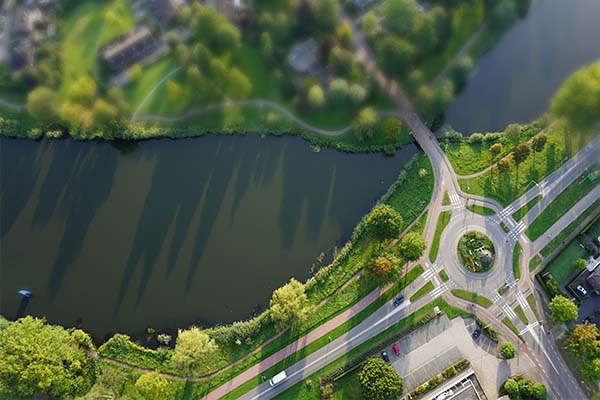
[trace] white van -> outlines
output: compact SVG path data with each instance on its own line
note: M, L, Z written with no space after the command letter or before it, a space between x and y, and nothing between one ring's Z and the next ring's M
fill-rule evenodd
M286 375L285 371L282 371L277 374L271 379L269 380L269 384L271 387L276 385L278 384L287 378L287 373Z

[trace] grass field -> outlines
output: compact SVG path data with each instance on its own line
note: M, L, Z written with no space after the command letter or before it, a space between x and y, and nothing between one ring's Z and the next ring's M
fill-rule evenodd
M529 324L529 321L521 305L518 305L514 310L515 312L523 322L527 325Z
M600 183L600 179L592 181L584 177L588 174L586 172L570 185L551 202L544 210L525 231L527 235L531 240L535 240L541 236L545 232L582 198Z
M563 162L582 148L592 136L588 135L577 135L558 125L556 125L547 131L547 143L545 149L539 153L532 153L517 169L511 160L511 168L507 173L501 174L495 169L488 171L477 177L459 180L460 187L466 192L495 199L505 206L509 204L531 187L533 181L539 182L552 172L561 166Z
M533 311L536 316L537 320L541 319L535 300L533 293L530 293L527 297L527 301L529 305Z
M517 221L520 221L531 209L534 205L538 203L541 198L542 197L538 195L531 200L526 204L514 213L512 214L513 218Z
M471 204L466 206L467 209L478 214L485 215L485 216L494 215L495 211L489 208L484 206L476 205Z
M63 77L59 91L59 99L64 100L73 81L78 77L86 75L97 77L98 69L98 61L97 57L100 46L131 28L133 24L133 18L125 0L111 0L106 2L88 1L84 2L68 13L63 25L61 43L64 66Z
M432 262L436 260L438 254L440 242L441 235L444 229L448 224L450 220L451 216L451 211L443 211L439 215L435 233L431 248L430 250L429 257Z
M444 269L440 270L439 275L443 282L447 282L449 279L449 278Z
M520 337L519 332L519 331L514 324L508 317L504 317L502 320L502 322L518 336Z
M491 300L484 296L478 295L478 294L461 289L451 289L451 293L455 296L468 301L473 302L485 308L489 308L493 303Z
M519 260L522 250L522 248L519 242L518 241L515 245L513 253L513 274L516 279L520 279L520 275Z
M434 288L434 284L430 281L428 281L410 297L410 301L413 302L422 297L433 290Z
M570 274L574 272L573 263L576 259L585 257L587 253L579 244L578 240L574 240L563 250L546 266L545 271L549 272L560 285L568 278Z

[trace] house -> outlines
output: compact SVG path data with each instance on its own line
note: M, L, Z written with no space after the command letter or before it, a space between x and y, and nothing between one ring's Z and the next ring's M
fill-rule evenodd
M159 42L153 35L147 26L137 27L116 39L101 50L103 60L109 67L112 71L121 71L141 60L145 57L149 55L157 49Z
M288 54L287 59L291 67L297 72L303 74L307 73L317 65L319 49L317 42L314 38L310 38L293 46Z
M27 41L15 46L11 49L10 60L10 71L14 73L22 70L28 67L33 67L34 61L34 53L35 51L33 45L28 41Z
M589 284L593 287L595 291L600 292L600 268L596 268L586 279Z

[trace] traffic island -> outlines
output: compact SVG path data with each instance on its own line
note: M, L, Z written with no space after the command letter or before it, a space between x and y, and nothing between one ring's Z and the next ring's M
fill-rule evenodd
M493 266L495 258L495 249L491 239L486 235L482 233L474 231L470 231L463 235L458 242L457 250L459 260L465 268L472 272L481 273L489 271Z

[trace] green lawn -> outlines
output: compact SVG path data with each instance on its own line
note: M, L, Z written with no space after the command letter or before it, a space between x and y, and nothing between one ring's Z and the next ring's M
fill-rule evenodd
M519 336L519 331L514 324L508 317L504 317L502 320L502 322L518 336L521 338L520 334Z
M451 202L447 191L443 193L445 194L444 195L442 205L449 205Z
M449 222L451 217L451 211L443 211L439 215L435 233L429 255L430 260L433 262L436 260L439 249L440 240L442 232Z
M433 290L434 288L434 284L430 281L428 281L410 297L410 301L413 302L422 297Z
M584 178L588 174L586 172L570 185L551 202L544 210L525 231L527 235L531 240L535 240L543 234L583 197L600 183L600 178L594 181Z
M597 213L600 208L600 199L598 199L570 224L561 232L557 235L541 250L541 254L546 257L553 251L573 232L578 229L581 224L586 218L594 213Z
M514 310L515 312L523 322L527 325L529 324L529 321L521 305L518 305Z
M558 125L556 125L546 132L548 140L545 149L540 153L532 153L517 169L511 160L511 170L501 175L496 168L477 177L459 180L460 187L466 192L495 199L505 206L509 204L534 185L534 181L538 182L555 170L569 157L584 146L591 136L585 135L578 135L568 131Z
M445 45L443 51L436 52L428 56L421 66L426 80L431 80L435 78L460 50L481 25L484 21L485 7L483 0L476 0L474 1L464 2L452 10L451 19L452 17L451 32Z
M59 91L59 98L64 100L73 81L79 76L86 75L97 77L98 69L98 51L101 45L129 29L133 23L133 19L125 0L111 0L106 2L90 1L83 2L67 14L64 24L61 29L62 34L61 43L64 68L63 78Z
M490 215L494 215L495 211L487 207L478 205L471 204L466 206L467 209L478 214L489 216Z
M520 274L519 259L522 252L522 248L519 242L518 241L515 245L513 253L513 272L515 279L520 279Z
M449 279L448 275L447 274L443 268L441 271L440 269L439 275L443 282L447 282Z
M484 296L479 295L475 293L466 290L460 289L451 289L451 293L455 296L468 301L473 302L485 308L489 308L493 303L491 300Z
M579 244L578 240L572 240L566 248L559 253L553 260L549 262L544 271L549 272L560 285L568 278L570 274L576 271L573 267L573 261L579 258L585 258L587 252Z
M426 224L427 218L428 213L426 211L417 221L413 226L410 231L418 233L422 235Z
M539 255L535 255L529 262L529 270L532 271L540 265L542 260L541 259Z
M514 213L512 214L513 218L517 221L520 221L531 209L536 204L541 200L541 196L538 195L531 200L526 204Z
M529 305L533 311L536 316L536 317L539 321L540 317L540 315L538 311L537 307L533 293L531 293L527 296L527 300Z

